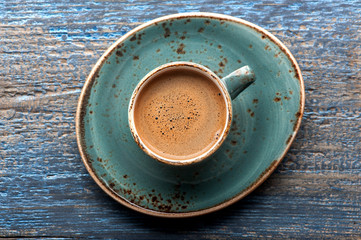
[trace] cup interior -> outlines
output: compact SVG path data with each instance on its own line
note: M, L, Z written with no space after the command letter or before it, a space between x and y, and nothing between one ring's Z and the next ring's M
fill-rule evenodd
M129 123L132 134L136 142L144 152L153 158L164 163L174 165L187 165L198 162L208 157L216 151L223 142L226 137L230 127L232 116L231 100L228 92L223 82L218 77L218 76L208 69L198 64L186 62L175 62L163 65L155 69L146 75L139 83L133 92L129 107ZM203 76L201 77L206 80L208 85L214 86L218 93L217 94L217 103L221 103L222 106L218 115L220 115L221 123L217 123L220 130L216 133L216 139L211 140L204 148L199 151L192 154L182 156L178 156L173 153L159 151L156 146L148 141L147 140L143 130L146 126L139 121L138 121L141 102L145 101L143 96L146 96L153 86L155 81L161 81L164 77L175 73L180 74L184 74L184 76L195 75ZM189 110L188 101L186 98L179 100L177 96L171 96L170 102L180 103L183 106ZM188 134L185 132L179 132L173 131L172 133L176 139L182 134ZM176 140L175 142L169 143L170 149L176 149L178 143ZM162 129L167 123L164 125L159 125L158 128ZM159 102L165 109L167 105ZM213 120L211 116L206 122ZM186 111L183 108L182 113ZM186 123L179 120L182 123L187 124ZM201 88L200 91L204 92ZM196 102L193 106L198 103ZM158 119L157 115L155 118Z

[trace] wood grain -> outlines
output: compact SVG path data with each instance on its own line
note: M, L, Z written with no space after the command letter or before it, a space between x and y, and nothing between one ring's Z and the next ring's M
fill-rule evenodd
M268 1L219 1L213 0L175 1L145 0L125 1L71 1L51 0L30 1L1 0L0 5L0 230L0 237L105 238L148 239L167 239L172 238L191 239L270 238L361 238L361 133L360 129L361 109L361 1L294 1L290 0ZM306 100L305 113L300 131L288 154L276 171L261 187L243 200L223 210L206 216L180 220L159 219L139 214L125 208L108 197L95 183L87 173L81 161L76 144L74 119L77 100L87 75L99 57L113 42L135 26L162 15L191 11L206 11L227 14L250 21L270 31L286 44L299 62L306 84Z

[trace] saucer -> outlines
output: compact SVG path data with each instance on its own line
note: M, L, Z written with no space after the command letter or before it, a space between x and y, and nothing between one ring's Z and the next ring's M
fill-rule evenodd
M123 36L108 49L95 65L86 81L79 100L76 119L76 129L78 145L83 162L96 183L108 194L118 202L130 208L150 215L166 217L186 217L200 215L221 209L239 200L255 189L273 172L288 150L299 128L304 108L304 87L301 73L296 61L287 48L274 36L265 30L249 22L225 15L209 13L185 13L162 17L141 25ZM189 61L204 65L221 78L247 64L255 71L256 81L232 102L234 120L229 135L219 150L208 159L194 165L178 167L163 164L146 155L133 140L128 123L128 104L133 91L139 81L150 71L163 64L176 61Z

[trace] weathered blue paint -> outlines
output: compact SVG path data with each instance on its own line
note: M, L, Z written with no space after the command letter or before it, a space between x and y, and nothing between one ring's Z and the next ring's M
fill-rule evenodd
M0 5L0 100L0 235L7 237L79 237L145 239L187 238L192 239L251 238L359 238L361 230L361 176L360 119L361 115L360 94L360 1L354 1L230 1L131 1L125 2L103 1L36 1L26 2L1 0ZM78 95L90 70L102 53L118 38L139 24L163 15L187 11L209 11L227 14L248 20L270 31L283 41L300 63L306 86L306 101L304 118L295 142L277 170L264 184L248 197L232 206L216 213L192 219L170 221L141 215L121 206L107 195L94 183L81 162L76 143L74 117ZM61 33L49 33L50 29L63 29Z

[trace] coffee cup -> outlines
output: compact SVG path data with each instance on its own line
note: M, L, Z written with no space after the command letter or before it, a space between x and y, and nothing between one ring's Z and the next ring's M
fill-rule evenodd
M221 79L214 73L206 67L192 62L172 62L160 66L150 72L139 82L134 91L130 101L128 115L130 129L136 143L148 155L162 163L173 165L187 165L199 162L209 157L219 148L226 138L232 123L232 101L246 88L255 81L255 75L248 65L238 69Z

